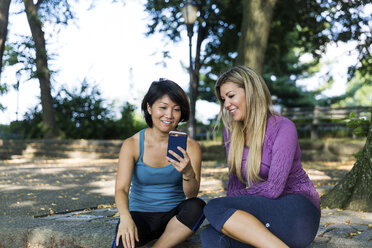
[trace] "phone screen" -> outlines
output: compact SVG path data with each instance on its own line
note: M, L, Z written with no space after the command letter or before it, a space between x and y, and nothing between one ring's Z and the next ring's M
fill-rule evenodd
M177 146L182 147L185 151L187 147L187 134L184 132L176 131L172 131L170 132L169 133L168 145L167 152L167 156L172 159L178 161L180 161L168 152L170 150L172 150L173 151L183 158L183 155L181 151L177 149Z

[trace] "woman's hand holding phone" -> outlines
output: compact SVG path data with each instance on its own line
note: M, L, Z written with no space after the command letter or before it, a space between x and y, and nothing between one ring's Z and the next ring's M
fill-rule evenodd
M195 177L195 174L191 165L191 162L189 157L187 153L183 148L178 146L177 149L182 152L183 156L183 158L173 151L171 150L167 151L174 156L177 160L172 159L168 157L167 158L168 162L170 162L176 169L178 171L184 175L183 179L187 181L192 178Z
M183 177L186 181L196 176L191 165L191 163L190 159L186 150L187 138L187 137L186 133L178 132L171 131L169 135L168 145L167 158L168 162L170 162L176 169L178 171L183 174ZM176 148L178 150L177 153L173 150Z

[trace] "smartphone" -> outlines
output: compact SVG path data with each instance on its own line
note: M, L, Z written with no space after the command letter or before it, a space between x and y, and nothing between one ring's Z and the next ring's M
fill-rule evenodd
M169 134L168 142L167 155L170 158L177 161L180 161L171 154L168 151L171 150L173 151L183 158L183 155L181 151L177 149L177 146L182 147L185 151L187 147L187 135L185 132L177 131L170 131Z

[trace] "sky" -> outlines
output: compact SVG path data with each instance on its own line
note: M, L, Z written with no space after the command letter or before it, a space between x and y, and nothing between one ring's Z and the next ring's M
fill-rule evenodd
M181 34L181 41L177 43L171 42L161 34L157 34L145 37L146 25L150 20L144 9L144 0L127 0L125 5L121 3L114 3L110 0L96 1L96 7L90 10L88 1L81 1L73 5L77 17L68 25L56 30L53 25L44 24L48 44L47 49L49 54L58 54L54 59L49 61L51 70L55 71L52 78L53 96L62 86L68 89L79 88L81 83L85 78L89 83L96 84L102 93L104 99L115 102L118 110L126 101L136 105L139 113L140 102L152 81L162 78L168 78L178 83L184 90L188 90L189 80L188 72L182 65L189 65L188 42L186 27ZM331 44L323 60L325 65L317 76L297 83L310 90L314 89L321 84L321 75L330 70L336 79L335 84L325 95L338 95L344 93L346 86L346 78L347 66L355 60L352 54L346 52L353 49L354 44ZM7 108L5 112L0 112L0 124L7 124L17 119L16 113L18 104L18 119L22 119L23 114L39 103L40 88L38 80L28 80L24 74L21 78L19 93L11 87L7 94L0 97L0 102ZM17 34L30 34L29 28L25 14L14 15L10 15L8 40L16 39ZM197 101L196 114L197 119L204 122L218 114L219 108L217 104L204 101ZM1 81L10 84L16 83L15 73L18 68L8 67L3 70ZM163 59L162 51L169 50L171 58ZM17 11L15 6L11 5L10 13ZM195 44L196 35L193 36L193 44Z
M57 57L49 62L52 70L57 72L53 75L52 86L55 92L62 87L70 89L80 87L81 82L86 78L89 83L96 84L102 93L104 99L117 102L118 108L126 102L134 104L139 108L140 102L152 82L161 78L168 78L179 84L184 90L188 90L189 80L189 73L182 65L189 65L188 42L186 27L183 33L181 33L182 41L178 43L169 42L164 36L157 34L147 37L145 35L148 16L144 10L144 1L127 0L125 6L121 3L112 3L108 0L103 1L96 1L96 7L89 10L88 1L82 1L74 7L76 13L76 18L72 23L57 32L50 24L44 26L48 44L48 53L58 53ZM22 119L23 114L39 103L40 88L37 80L31 80L24 82L27 78L23 75L20 86L18 105L18 119ZM16 119L17 105L17 91L10 87L9 93L0 97L0 102L7 107L7 110L0 114L0 124L7 124ZM15 34L30 34L26 16L22 15L11 15L9 22L9 39L15 39ZM197 109L209 109L203 113L197 112L197 118L205 122L217 114L220 107L215 104L204 101L197 101ZM10 84L16 83L15 73L17 69L9 67L4 70L1 81ZM163 60L162 50L169 50L171 58ZM11 13L17 10L15 6L11 5Z

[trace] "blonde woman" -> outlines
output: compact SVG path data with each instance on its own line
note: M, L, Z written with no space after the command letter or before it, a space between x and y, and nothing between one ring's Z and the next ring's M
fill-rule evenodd
M211 200L204 209L204 213L211 225L202 231L202 246L207 247L305 247L312 242L318 230L320 218L320 201L319 196L301 164L301 153L297 137L296 127L291 121L271 111L271 97L263 78L250 68L243 66L235 66L220 76L216 83L215 90L221 106L220 116L224 124L224 134L226 150L228 156L229 178L227 196Z

